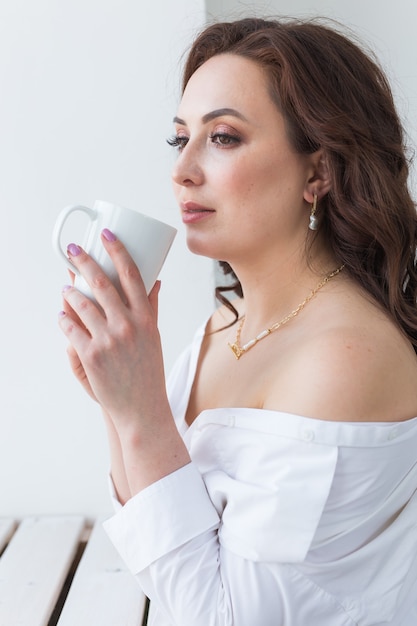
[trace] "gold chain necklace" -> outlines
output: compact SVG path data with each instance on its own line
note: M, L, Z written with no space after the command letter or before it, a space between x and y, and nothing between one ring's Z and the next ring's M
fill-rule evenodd
M237 360L252 348L260 341L284 325L289 321L300 313L311 299L317 294L317 292L335 276L341 272L344 267L344 264L326 275L310 293L294 310L278 322L264 330L251 340L241 347L240 342L240 336L245 319L244 315L237 329L235 342L233 344L228 343Z

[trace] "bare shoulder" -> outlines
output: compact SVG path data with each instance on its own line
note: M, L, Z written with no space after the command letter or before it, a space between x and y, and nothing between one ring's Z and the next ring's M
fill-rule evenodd
M417 416L417 366L415 353L403 337L390 322L385 324L357 327L335 328L313 339L310 346L310 356L304 361L310 375L307 390L311 404L317 414L324 418L352 421L394 421L408 419ZM304 368L304 377L308 374Z
M302 349L298 343L288 359L288 375L284 395L291 406L292 412L322 419L341 421L401 421L417 416L417 356L411 344L389 317L374 304L352 293L329 306L325 313L315 319L308 332L304 332Z

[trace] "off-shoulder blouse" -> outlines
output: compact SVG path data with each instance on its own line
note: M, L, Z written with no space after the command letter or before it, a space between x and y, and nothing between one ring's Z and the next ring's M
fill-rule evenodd
M384 423L351 423L322 420L277 411L248 408L220 408L203 411L189 428L184 419L204 332L201 327L189 348L180 356L168 380L168 391L173 414L193 462L147 487L122 507L116 503L116 513L103 526L151 602L150 626L417 626L417 418L402 422Z

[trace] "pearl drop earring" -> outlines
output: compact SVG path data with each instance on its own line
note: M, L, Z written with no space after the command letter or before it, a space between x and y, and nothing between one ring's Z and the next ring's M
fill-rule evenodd
M316 214L317 204L318 197L317 194L314 194L313 201L311 208L311 210L309 222L309 229L313 231L317 230L319 225L319 221L315 214Z

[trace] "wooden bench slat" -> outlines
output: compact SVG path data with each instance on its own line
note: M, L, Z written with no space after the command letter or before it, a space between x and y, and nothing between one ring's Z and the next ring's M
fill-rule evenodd
M134 578L127 569L102 527L101 521L97 521L95 525L77 570L57 626L90 626L94 625L107 626L141 626L145 607L145 597Z
M85 523L83 518L78 516L61 517L37 517L27 518L21 523L0 559L0 626L46 626L54 608L75 555Z
M1 552L9 540L12 535L15 528L16 524L15 520L8 518L0 518L0 552Z

